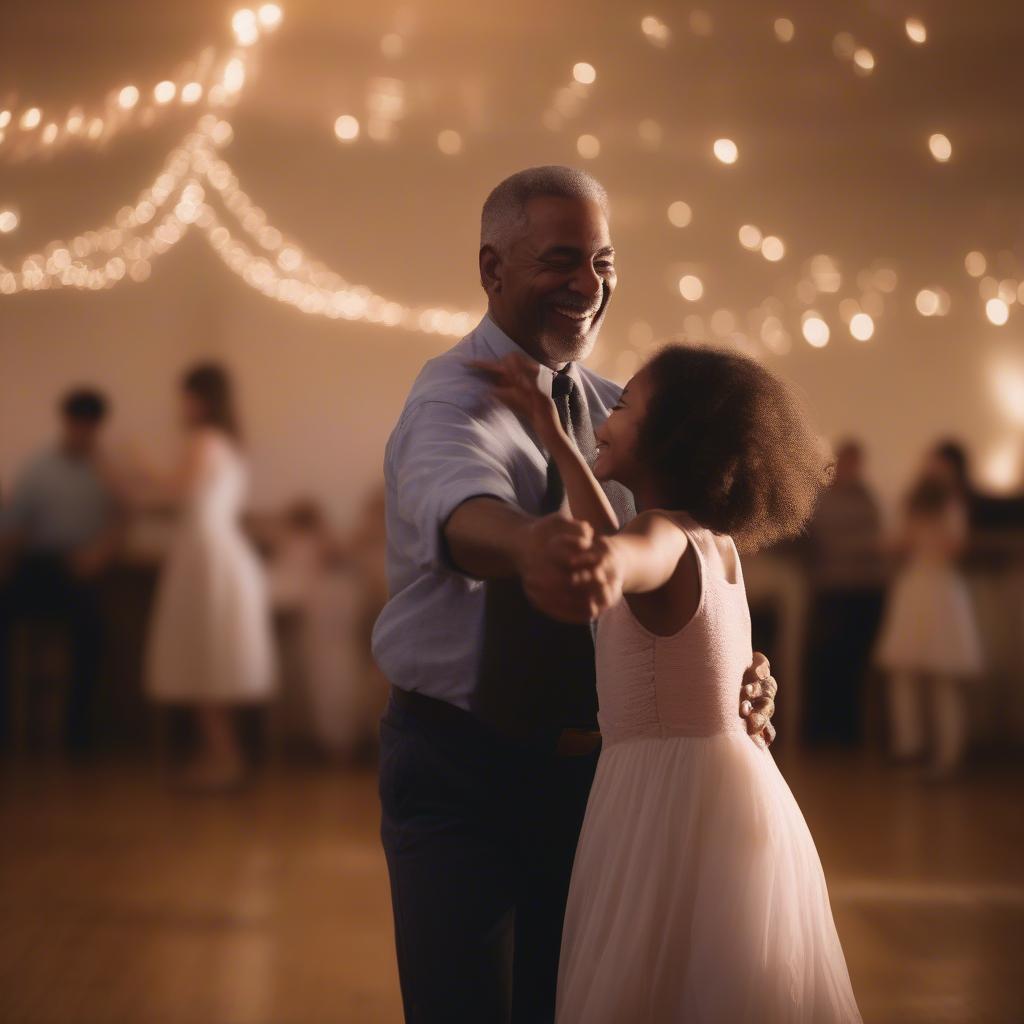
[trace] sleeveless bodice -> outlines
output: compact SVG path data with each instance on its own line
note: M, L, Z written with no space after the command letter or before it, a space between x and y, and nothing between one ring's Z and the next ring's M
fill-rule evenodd
M597 683L599 703L599 722L605 746L637 737L706 736L726 732L746 732L739 714L740 688L744 672L752 662L750 619L738 554L735 558L736 582L728 581L710 558L715 542L711 532L686 519L682 524L693 546L700 575L699 598L696 614L681 630L670 636L658 636L639 624L624 598L601 615L597 632Z
M195 526L205 530L237 529L239 519L248 488L248 472L245 462L235 447L225 440L215 446L210 463L192 491L182 504L183 524Z

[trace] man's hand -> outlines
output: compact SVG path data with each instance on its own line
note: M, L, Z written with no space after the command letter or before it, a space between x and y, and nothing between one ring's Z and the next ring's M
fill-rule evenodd
M97 544L89 544L74 550L68 557L68 567L73 576L81 580L91 580L100 574L106 566L110 556L104 546Z
M764 749L768 748L776 736L776 732L771 720L775 710L776 681L771 675L768 659L761 652L754 652L752 664L744 674L740 700L740 716L745 719L748 733L757 745Z
M622 578L612 551L603 538L596 538L589 523L568 519L559 512L536 520L527 527L519 559L519 573L525 593L535 606L552 618L565 622L585 623L596 617L620 596Z

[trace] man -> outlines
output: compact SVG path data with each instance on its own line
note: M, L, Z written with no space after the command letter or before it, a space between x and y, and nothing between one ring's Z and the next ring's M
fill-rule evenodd
M851 746L861 742L864 683L882 609L886 571L882 538L882 521L879 507L863 476L864 451L857 441L847 440L837 446L834 481L821 496L808 530L813 595L809 650L807 736L813 741Z
M398 960L408 1022L527 1022L552 1021L562 920L575 849L598 754L592 620L622 596L613 580L598 570L591 584L573 583L572 556L588 543L588 528L559 512L563 494L557 471L517 416L489 399L489 386L467 363L522 351L538 362L543 386L551 389L564 424L586 455L593 456L593 429L607 418L622 389L577 364L592 349L616 284L615 255L608 232L606 193L591 176L562 166L520 171L497 186L484 204L479 265L489 313L472 333L421 371L390 440L385 458L390 599L374 629L374 654L393 690L382 725L381 777L382 835L391 878ZM742 682L749 732L770 743L774 688L763 657ZM630 494L612 484L608 494L622 521L632 515Z
M0 738L7 730L9 652L11 629L19 619L52 619L66 624L69 634L72 674L64 741L72 752L81 753L89 747L91 699L95 689L101 651L101 623L96 582L114 555L122 530L122 517L98 466L98 437L108 408L104 396L92 390L82 389L68 393L60 404L61 430L58 443L36 456L20 473L8 503L0 510L0 561L7 569L0 579Z

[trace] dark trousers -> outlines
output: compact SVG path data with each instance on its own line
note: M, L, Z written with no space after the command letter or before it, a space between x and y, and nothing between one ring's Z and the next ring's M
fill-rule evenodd
M846 590L823 590L815 596L810 622L807 681L806 737L813 742L853 745L861 742L863 731L863 703L864 685L883 607L883 592L875 587Z
M82 751L89 745L91 705L98 675L102 638L102 623L96 586L93 582L80 580L68 570L65 559L60 555L28 554L19 559L10 578L0 585L0 742L7 740L9 710L10 642L12 627L19 620L36 620L57 622L67 627L72 666L65 729L65 743L71 750Z
M561 758L549 750L503 739L467 713L451 723L428 722L391 702L381 724L380 792L382 807L382 837L390 874L398 963L407 1024L532 1024L553 1021L561 932L573 860L598 754Z

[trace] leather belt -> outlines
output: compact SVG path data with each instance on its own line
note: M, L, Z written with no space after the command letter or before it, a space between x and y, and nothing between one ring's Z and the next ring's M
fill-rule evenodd
M445 701L413 691L408 691L393 685L391 695L395 705L426 722L435 724L442 728L466 728L468 720L479 723L472 714ZM554 753L560 757L578 757L590 755L600 747L601 735L599 731L579 728L564 728L555 736Z

